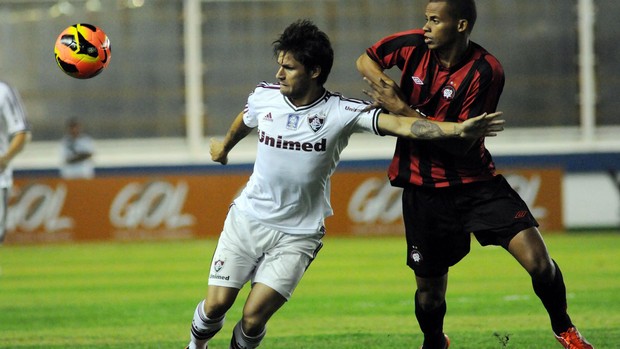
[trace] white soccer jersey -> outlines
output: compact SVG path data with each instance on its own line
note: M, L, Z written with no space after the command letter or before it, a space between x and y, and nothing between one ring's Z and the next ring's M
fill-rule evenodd
M307 234L316 233L323 223L325 218L333 214L330 202L330 178L339 162L341 153L348 143L349 138L353 133L360 132L379 134L377 127L379 110L362 111L368 104L359 100L347 99L340 95L326 91L323 96L310 105L297 107L281 94L277 84L261 83L249 97L244 112L244 123L250 127L258 127L258 147L253 172L245 188L235 202L240 209L265 225L277 230L292 234Z
M0 82L0 154L4 154L7 152L11 138L17 133L29 130L29 126L26 121L24 112L20 97L16 90L4 82ZM12 184L12 169L10 165L9 167L0 173L0 188L9 188Z
M60 147L61 161L60 173L62 178L68 179L85 178L93 178L95 174L95 165L92 157L78 162L70 163L67 161L80 153L89 153L93 154L95 151L95 147L93 138L86 134L82 134L75 138L68 136L62 138Z

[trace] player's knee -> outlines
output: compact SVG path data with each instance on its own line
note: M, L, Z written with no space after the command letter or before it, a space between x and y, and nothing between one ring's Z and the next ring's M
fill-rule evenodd
M206 316L211 319L212 318L218 318L227 313L220 308L215 308L211 307L213 308L206 308L205 313Z
M533 280L541 282L549 282L553 280L555 273L555 266L550 259L546 258L538 258L532 262L530 268L529 266L528 271Z
M445 301L444 294L439 290L423 290L425 291L418 290L416 295L417 299L417 304L424 310L430 310L435 309L442 305Z
M261 317L257 314L248 314L244 313L242 320L242 327L245 334L249 336L256 336L262 333L266 325L266 321Z
M223 300L217 301L218 300L213 301L209 301L205 302L204 309L205 314L208 318L213 319L218 318L222 316L227 312L231 305L227 302Z
M239 290L231 288L219 287L213 286L215 287L209 287L206 299L205 298L204 309L205 315L210 318L218 318L224 315L230 308L233 305Z

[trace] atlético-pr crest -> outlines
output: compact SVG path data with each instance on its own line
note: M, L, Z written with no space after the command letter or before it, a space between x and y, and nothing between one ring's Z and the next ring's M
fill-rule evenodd
M412 246L410 251L410 255L409 257L414 263L419 265L423 260L423 257L421 253L417 248L416 246Z
M325 117L326 116L317 114L308 117L308 122L310 127L315 133L319 131L323 126L325 122Z
M456 92L455 88L449 84L442 89L442 97L446 100L450 101L454 99Z

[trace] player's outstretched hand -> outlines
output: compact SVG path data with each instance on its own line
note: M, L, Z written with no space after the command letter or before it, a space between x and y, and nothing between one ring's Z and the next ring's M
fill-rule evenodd
M492 137L497 135L497 133L504 130L505 119L498 118L504 113L500 111L488 114L484 113L476 117L467 120L462 123L462 137L467 138Z
M221 163L222 165L226 165L228 162L227 156L227 152L224 149L224 143L218 139L212 138L210 140L210 154L213 161Z
M398 85L392 80L387 81L381 78L379 80L377 84L364 76L364 80L370 88L369 90L363 90L363 93L372 98L373 103L364 110L368 110L379 107L382 107L391 112L399 115L403 109L408 107L404 101L405 99Z

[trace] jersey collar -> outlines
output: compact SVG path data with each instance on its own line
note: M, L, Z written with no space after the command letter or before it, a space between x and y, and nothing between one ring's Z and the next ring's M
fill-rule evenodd
M325 88L321 96L311 103L306 105L300 106L299 107L294 105L289 99L289 98L283 95L283 97L287 105L291 108L296 111L300 111L303 110L310 109L323 102L323 101L327 99L329 93Z

